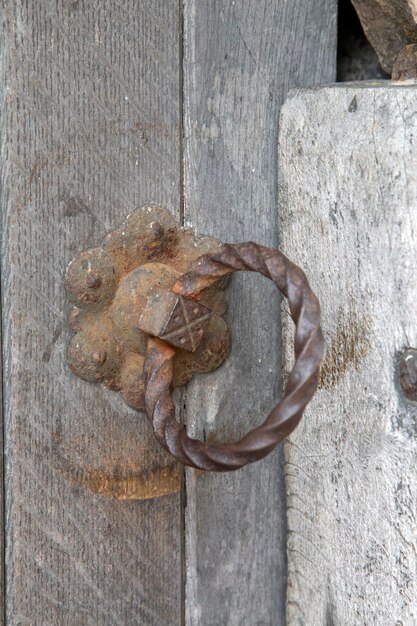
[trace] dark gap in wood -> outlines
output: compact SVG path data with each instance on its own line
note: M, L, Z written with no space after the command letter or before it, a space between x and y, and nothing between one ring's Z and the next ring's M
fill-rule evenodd
M389 79L389 77L383 70L381 66L376 53L368 41L356 12L350 0L339 0L338 25L337 79L338 82L356 81L376 79Z

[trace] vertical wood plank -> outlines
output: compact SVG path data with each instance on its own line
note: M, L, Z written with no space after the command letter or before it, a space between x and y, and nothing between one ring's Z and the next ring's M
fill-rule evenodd
M4 611L5 607L4 598L4 584L5 562L4 548L5 546L4 504L4 417L4 413L3 409L4 405L3 390L5 383L3 372L3 352L2 325L0 321L0 409L0 439L1 451L0 474L0 530L1 534L0 553L0 625L4 626ZM1 288L1 262L0 264L0 314L3 307L3 302Z
M335 77L336 45L336 3L332 0L286 2L278 0L257 3L250 0L203 2L185 0L184 9L184 171L185 220L201 231L227 241L254 240L267 245L277 245L276 188L276 146L279 109L289 86L329 81ZM193 470L187 470L186 547L186 623L193 626L284 624L286 568L285 490L283 482L282 451L278 450L265 460L232 474L197 476ZM218 441L236 439L264 419L278 398L280 385L279 302L272 285L258 276L245 275L234 278L230 296L229 318L233 334L233 349L227 361L217 372L196 378L187 390L185 401L186 425L192 435Z
M3 430L4 426L3 397L3 389L5 382L3 376L2 335L2 326L0 322L0 408L0 443L1 447L0 462L0 530L1 534L0 553L0 625L4 626L4 610L5 606L4 599L4 586L5 560L4 550L5 544L4 539L5 535L4 518L4 434ZM1 289L1 280L0 283L0 313L3 305ZM1 263L0 265L0 278L1 276Z
M96 3L79 0L47 0L6 2L2 172L2 277L6 391L5 402L7 597L7 624L76 625L179 624L181 619L181 510L179 492L156 500L136 501L146 489L150 465L164 461L143 415L129 409L119 395L75 378L64 363L68 337L63 276L67 264L76 253L97 243L135 207L153 200L178 213L180 194L179 8L177 0L104 0ZM95 493L96 486L118 495L118 500Z
M0 626L4 626L5 608L4 596L5 590L5 583L4 579L5 569L5 553L4 555L5 541L4 506L4 402L3 390L5 383L3 372L3 336L2 311L3 307L2 286L2 256L0 247L0 459L0 533L1 537L0 544ZM3 83L4 65L3 61L4 47L4 36L3 27L0 27L0 80L1 84L0 89L0 146L2 142L3 124L3 110L4 94ZM0 184L4 177L4 163L0 156ZM3 6L0 6L0 23L3 24Z
M417 148L416 87L382 83L354 83L292 93L283 108L280 138L280 213L283 250L306 270L322 304L324 330L327 344L319 391L286 447L286 474L288 509L288 624L413 624L417 622L416 530L416 404L406 400L399 388L398 361L405 348L417 346L416 306L417 292ZM292 362L292 328L285 325L286 367Z

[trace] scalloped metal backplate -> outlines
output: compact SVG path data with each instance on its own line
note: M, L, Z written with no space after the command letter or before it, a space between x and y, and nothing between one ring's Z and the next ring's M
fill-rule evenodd
M75 333L69 344L67 355L69 366L76 375L90 382L102 381L107 387L120 392L128 404L138 410L144 411L143 367L148 334L139 328L139 321L146 308L151 291L159 288L169 290L183 273L187 272L198 257L219 248L222 244L214 239L196 236L191 230L179 227L170 212L158 207L143 207L130 214L119 228L107 235L101 246L82 252L69 264L66 275L66 286L68 297L73 306L68 322ZM177 348L174 363L174 386L185 385L195 373L212 371L224 361L230 349L230 334L226 323L222 317L226 309L225 289L227 281L223 280L202 293L199 302L213 311L202 341L194 352Z

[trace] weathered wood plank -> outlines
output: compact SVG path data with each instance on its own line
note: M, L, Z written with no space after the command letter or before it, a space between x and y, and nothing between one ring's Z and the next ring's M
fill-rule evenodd
M4 470L4 438L3 434L4 424L4 413L3 408L4 404L3 391L3 328L1 311L5 308L2 293L2 282L1 277L2 273L1 254L1 246L0 249L0 447L0 453L1 457L0 468L0 531L1 535L0 556L0 626L4 626ZM3 77L3 70L4 39L2 29L0 29L0 77ZM2 137L1 130L3 119L3 113L4 91L0 86L0 146ZM0 182L4 177L4 164L0 159ZM0 7L0 18L3 23L3 9Z
M225 241L243 241L251 239L270 245L277 245L276 188L276 141L279 108L289 86L332 80L335 74L336 48L336 8L334 0L284 2L279 0L258 3L247 0L205 3L190 0L185 3L184 26L184 162L185 220L202 232L216 236ZM233 474L198 477L192 470L187 472L186 543L186 623L193 626L283 624L285 589L285 503L281 451L277 450L269 459ZM229 318L233 332L233 350L224 366L217 372L196 378L187 390L185 415L188 431L196 436L220 440L235 439L264 419L278 397L280 384L279 305L273 286L259 277L246 275L233 280L230 298Z
M417 346L416 308L417 290L417 150L416 146L417 120L415 109L417 86L400 87L382 83L359 83L291 93L282 111L280 138L280 217L284 252L306 269L322 304L327 348L319 391L296 433L286 446L286 475L288 510L288 624L332 624L414 624L417 620L416 555L416 452L415 441L416 405L405 400L398 387L398 358L405 348ZM287 369L292 359L290 323L285 324Z
M179 624L181 619L181 510L179 493L155 500L135 501L167 487L147 471L163 459L144 417L129 409L118 394L74 378L64 361L68 337L63 276L67 264L76 253L98 242L135 207L153 200L177 212L180 205L180 162L179 9L177 0L107 0L91 2L45 0L41 2L7 2L5 14L5 102L3 122L2 248L4 253L2 275L6 394L5 401L6 498L7 516L7 623L52 625ZM94 493L115 493L119 500ZM170 491L175 475L167 478ZM173 489L179 490L178 476Z
M0 547L0 622L0 626L4 625L4 557L4 533L5 529L4 522L4 473L3 469L4 465L4 455L3 416L3 387L5 382L3 378L2 337L2 333L1 322L0 325L0 444L1 446L0 459L0 530L2 539ZM0 310L1 312L2 305L1 282L0 285ZM0 265L0 277L1 275L1 263Z
M3 375L3 353L2 322L1 313L3 306L2 289L1 282L2 270L1 247L0 249L0 532L1 536L0 555L0 626L4 626L4 577L5 567L4 569L5 559L4 550L5 546L4 537L5 532L4 515L4 441L3 430L4 426L3 403L3 389L5 382ZM2 29L0 29L0 77L3 77L3 63L4 39ZM0 86L0 112L3 108L4 90ZM0 182L4 177L4 164L0 159ZM3 13L2 6L0 9L0 18L2 21ZM0 114L0 125L2 122L2 118Z
M1 447L0 484L0 530L2 539L0 549L0 622L0 626L4 625L4 568L5 560L4 549L5 545L4 538L5 531L4 516L4 444L3 427L4 423L3 408L3 389L5 382L3 375L2 341L2 328L0 322L0 406L0 443ZM3 306L3 303L1 289L1 280L0 282L0 313ZM0 264L0 278L1 276L1 262Z

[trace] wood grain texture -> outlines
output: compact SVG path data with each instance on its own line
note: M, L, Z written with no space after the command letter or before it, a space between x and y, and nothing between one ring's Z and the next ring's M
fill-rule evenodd
M280 215L283 250L306 270L321 301L327 347L319 390L301 424L285 447L288 514L288 591L287 620L290 625L409 625L417 622L416 553L416 405L405 400L398 388L398 358L405 348L417 346L416 308L417 288L417 147L416 86L400 87L381 81L292 92L282 110L280 140ZM292 363L291 323L285 324L286 368Z
M336 5L332 0L286 2L279 0L258 3L247 0L204 2L186 0L184 17L184 218L201 232L234 242L252 240L268 245L277 245L276 186L276 145L279 108L289 87L331 80L335 74L336 50ZM186 623L190 626L246 626L283 624L286 580L285 543L285 503L281 449L268 458L236 473L198 477L193 470L187 472L186 542ZM186 389L185 415L188 432L194 436L218 441L238 438L263 420L277 400L280 386L279 300L272 284L258 276L246 275L233 278L230 294L229 318L233 336L233 350L221 370L198 378Z
M179 493L149 501L110 499L90 490L105 483L122 498L148 480L147 474L161 454L144 416L129 409L118 394L74 378L64 360L68 337L63 276L67 264L76 253L98 242L135 207L153 200L178 213L180 194L179 8L177 0L104 0L96 3L79 0L43 0L39 2L6 2L3 125L2 244L3 252L2 275L6 394L5 404L7 596L6 611L9 626L28 625L99 626L109 624L174 625L181 621L181 510Z
M6 384L3 378L2 335L1 323L0 326L0 372L1 376L0 381L0 446L1 444L0 461L0 530L2 539L0 545L0 626L4 626L4 586L5 560L4 549L5 545L4 538L5 534L4 517L4 454L3 417L3 386ZM1 282L0 285L0 311L2 306L1 289Z
M5 557L4 552L5 544L4 537L5 533L4 516L4 438L3 434L4 418L3 408L4 404L3 389L5 382L3 375L3 358L2 335L2 325L1 312L3 304L2 293L2 283L1 278L2 274L1 247L0 248L0 447L0 522L0 531L1 535L0 548L0 626L4 626L4 589ZM4 41L3 32L0 27L0 76L3 76L3 63ZM4 89L0 86L0 111L3 111ZM4 164L0 159L0 181L3 178ZM3 7L0 5L0 19L2 22L3 14ZM0 145L1 139L2 117L0 113Z

